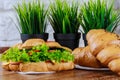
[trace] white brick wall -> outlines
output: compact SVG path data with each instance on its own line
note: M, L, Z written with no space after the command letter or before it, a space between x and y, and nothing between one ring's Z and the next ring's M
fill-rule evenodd
M15 6L18 2L20 3L23 1L21 0L0 0L0 47L3 46L11 46L19 42L21 42L20 37L19 31L17 30L16 25L18 26L17 19L16 21L16 16L13 6ZM49 40L53 40L53 36L52 35L53 31L50 25L48 23L48 28L47 32L51 33L50 34ZM44 2L46 6L47 8L49 4L49 0L42 0L42 2ZM116 31L116 33L119 33L120 35L120 25ZM114 4L120 5L120 1L119 0L115 0L118 1ZM89 1L87 0L74 0L77 1ZM82 41L80 41L80 46L83 46ZM26 2L31 1L33 0L25 0ZM115 6L116 8L120 7L120 6ZM54 0L50 0L52 1Z

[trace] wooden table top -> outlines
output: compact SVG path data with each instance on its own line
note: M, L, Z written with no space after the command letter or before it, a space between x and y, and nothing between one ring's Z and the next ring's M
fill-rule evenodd
M2 69L1 64L0 62L0 80L49 80L47 79L52 80L120 80L120 76L119 76L116 74L110 71L95 71L83 70L77 69L66 71L62 71L54 73L45 74L31 75L26 75L20 74L16 72L6 71ZM1 52L3 51L2 49L4 48L1 48ZM5 47L4 51L6 49Z
M4 52L6 50L10 48L8 47L0 47L0 54Z
M77 69L66 71L62 71L54 73L44 74L30 75L20 74L16 72L6 71L1 68L1 64L0 67L0 80L49 80L47 79L52 80L120 80L120 76L119 76L116 74L110 71L93 71L83 70Z

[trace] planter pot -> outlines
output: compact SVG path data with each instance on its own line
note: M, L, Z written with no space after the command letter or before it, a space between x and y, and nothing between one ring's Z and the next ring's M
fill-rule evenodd
M79 45L80 33L76 33L64 34L58 33L54 33L54 37L55 41L62 45L63 46L69 47L69 48L73 50L74 49L78 47Z
M86 37L86 34L82 34L83 39L84 43L84 46L87 46L88 45Z
M21 38L22 42L24 42L28 39L39 38L44 40L47 41L48 37L48 33L44 33L42 34L21 34Z

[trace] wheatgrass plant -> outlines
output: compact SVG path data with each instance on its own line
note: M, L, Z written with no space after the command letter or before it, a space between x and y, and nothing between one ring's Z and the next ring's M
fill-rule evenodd
M79 6L77 2L76 4L73 0L72 4L68 4L70 3L65 0L55 0L55 2L50 4L50 9L48 18L50 22L55 33L61 33L65 34L70 33L77 33L80 25L79 16L78 8Z
M40 34L45 33L47 20L47 11L44 6L45 5L41 3L40 0L36 0L38 1L28 2L30 3L25 3L25 2L24 0L22 4L18 4L16 8L15 6L15 9L17 13L19 18L18 17L20 25L20 27L19 25L21 33L24 34Z
M114 10L113 3L115 2L111 3L106 2L109 0L89 0L88 3L83 3L85 4L81 7L80 12L80 16L81 20L80 18L80 23L84 31L84 33L87 33L89 30L94 29L104 29L110 32L113 32L116 27L117 27L120 20L120 14L118 14L118 12Z

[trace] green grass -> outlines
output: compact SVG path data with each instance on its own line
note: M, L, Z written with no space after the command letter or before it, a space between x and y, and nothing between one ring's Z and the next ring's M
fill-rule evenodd
M83 3L85 4L81 7L80 12L81 10L80 15L81 15L80 18L81 18L80 21L82 27L84 31L84 33L87 33L89 30L94 29L104 29L110 32L113 32L116 27L117 27L120 20L120 14L118 14L118 12L114 10L113 4L114 2L111 4L110 2L108 5L107 0L105 3L105 0L89 0L88 3Z
M80 25L79 18L78 7L78 3L76 3L73 1L70 7L69 1L68 3L66 0L55 0L55 2L50 4L50 9L48 18L52 26L52 29L53 27L55 33L64 33L62 34L71 33L77 33Z
M30 3L29 1L29 3L25 3L25 1L23 1L22 5L18 4L16 8L15 6L15 9L18 15L19 19L20 27L19 25L22 34L40 34L45 33L46 28L46 24L47 10L45 10L44 4L41 4L39 0L38 1L34 1Z

